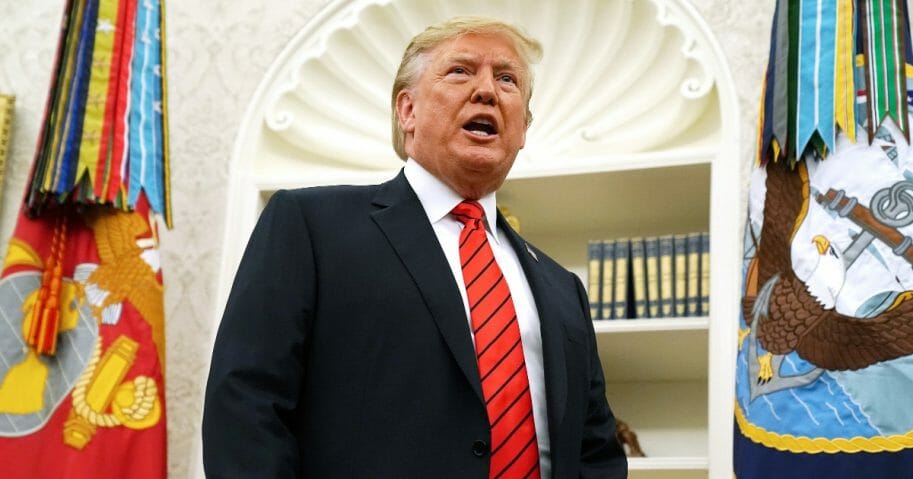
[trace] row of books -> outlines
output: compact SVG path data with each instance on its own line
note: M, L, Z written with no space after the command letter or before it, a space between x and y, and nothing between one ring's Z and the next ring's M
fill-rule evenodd
M588 293L592 319L633 319L705 316L709 314L709 233L690 233L686 234L614 239L588 242Z

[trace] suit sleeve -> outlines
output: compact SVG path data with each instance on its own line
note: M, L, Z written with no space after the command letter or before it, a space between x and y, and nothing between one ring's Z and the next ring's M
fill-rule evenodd
M299 476L299 445L292 425L301 389L308 324L312 315L315 285L315 269L309 233L299 207L291 193L280 191L273 196L261 216L251 236L236 276L216 338L206 390L202 426L204 467L208 478L293 478Z
M582 283L575 274L574 278L581 307L587 319L588 339L590 348L590 380L589 401L581 445L580 478L619 479L627 478L627 460L623 449L615 437L615 419L606 399L604 377L597 349L593 324L589 316L588 300Z

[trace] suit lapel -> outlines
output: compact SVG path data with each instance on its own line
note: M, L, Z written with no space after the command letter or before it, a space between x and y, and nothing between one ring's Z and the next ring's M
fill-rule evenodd
M381 186L373 204L383 207L371 213L372 218L381 230L412 277L453 356L480 400L484 402L482 394L477 363L462 300L436 236L418 199L401 170L397 177Z
M520 262L533 294L540 320L547 405L550 432L553 440L565 415L567 396L567 374L565 352L565 341L566 335L561 322L562 313L556 306L555 302L547 299L555 289L539 260L539 253L535 252L524 239L514 232L499 212L498 221L499 226L506 234Z
M474 349L460 294L452 277L449 266L421 204L405 178L401 171L397 177L381 186L373 202L381 208L370 214L412 277L455 360L480 400L484 403ZM507 223L499 212L498 225L505 232L518 257L531 289L540 318L547 405L551 435L559 429L565 415L567 395L565 344L566 335L562 325L562 313L548 297L555 288L539 261L537 254Z

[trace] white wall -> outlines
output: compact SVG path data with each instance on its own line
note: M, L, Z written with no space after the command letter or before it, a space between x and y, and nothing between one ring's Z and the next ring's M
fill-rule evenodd
M198 475L198 440L204 378L207 371L213 319L221 305L214 305L224 220L229 159L240 120L249 98L274 57L311 16L329 2L325 0L254 2L239 0L209 0L204 2L169 0L167 6L168 69L173 197L175 230L162 233L162 258L165 281L167 342L167 372L166 385L169 438L169 472L174 479ZM18 96L13 139L0 204L0 254L5 252L6 242L13 229L41 121L64 0L6 1L0 2L0 92ZM743 126L742 156L731 160L748 164L753 156L761 81L767 58L767 46L774 1L691 0L714 31L728 59L739 93Z

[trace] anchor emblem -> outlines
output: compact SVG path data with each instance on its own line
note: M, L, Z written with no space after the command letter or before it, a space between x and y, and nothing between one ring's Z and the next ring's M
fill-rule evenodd
M869 208L860 205L857 199L846 195L843 190L829 189L827 193L816 195L817 201L827 209L835 212L841 217L849 219L863 230L843 252L844 265L848 269L872 242L877 239L890 246L895 254L913 265L913 239L901 233L898 229L913 224L913 182L904 180L877 191L873 196Z

